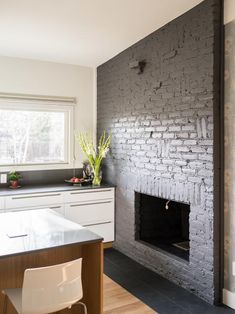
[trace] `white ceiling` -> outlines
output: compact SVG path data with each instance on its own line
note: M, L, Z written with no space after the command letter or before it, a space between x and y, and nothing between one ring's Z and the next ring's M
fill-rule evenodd
M101 64L168 22L187 11L203 0L19 0L0 0L0 55L17 57L91 66L96 66Z

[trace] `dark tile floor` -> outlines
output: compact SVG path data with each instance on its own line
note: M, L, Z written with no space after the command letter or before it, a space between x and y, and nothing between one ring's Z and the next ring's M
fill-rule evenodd
M130 292L159 313L160 314L212 314L235 314L235 311L227 307L222 306L216 307L209 304L182 288L181 288L142 266L126 256L113 249L105 249L104 268L105 274Z

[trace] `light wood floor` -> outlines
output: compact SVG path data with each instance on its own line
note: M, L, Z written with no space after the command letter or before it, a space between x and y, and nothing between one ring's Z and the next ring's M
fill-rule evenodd
M150 314L157 313L150 308L123 288L108 277L104 274L104 314Z

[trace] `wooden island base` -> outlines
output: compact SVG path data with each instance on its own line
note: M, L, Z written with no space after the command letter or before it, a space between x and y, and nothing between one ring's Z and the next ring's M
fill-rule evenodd
M44 249L40 251L15 255L8 257L2 257L0 260L0 291L5 288L15 288L22 287L23 277L25 269L53 265L70 261L81 257L83 258L82 269L82 274L83 290L84 296L82 301L87 305L88 310L88 314L103 314L103 308L103 246L102 242L96 242L94 243L73 244L55 248ZM64 310L57 313L64 314L68 313L73 314L83 313L78 306L74 306L71 310ZM8 300L8 314L16 314L16 312ZM0 300L0 313L3 313L3 296L1 293Z

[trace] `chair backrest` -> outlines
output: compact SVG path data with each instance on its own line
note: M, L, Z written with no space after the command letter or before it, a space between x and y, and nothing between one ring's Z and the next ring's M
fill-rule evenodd
M65 263L46 267L30 269L25 269L22 292L22 314L42 314L55 312L67 308L82 298L83 294L81 276L82 262L82 258Z

